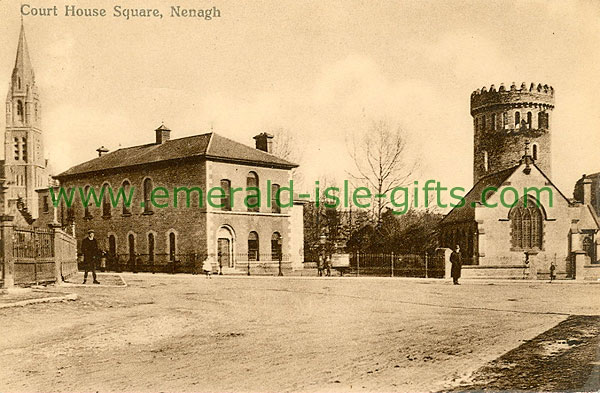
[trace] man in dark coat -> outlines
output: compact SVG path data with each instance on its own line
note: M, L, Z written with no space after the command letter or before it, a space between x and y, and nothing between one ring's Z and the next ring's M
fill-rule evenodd
M460 285L457 280L460 278L461 274L462 261L461 260L460 249L459 245L456 245L455 250L451 253L450 257L450 261L452 265L451 270L451 276L453 279L453 284L456 285Z
M95 284L99 284L98 280L97 282L95 267L96 260L100 255L100 250L97 241L94 237L94 232L91 228L88 232L88 236L82 240L81 247L81 251L83 255L85 273L84 274L84 279L83 284L87 282L88 271L92 270L93 282Z

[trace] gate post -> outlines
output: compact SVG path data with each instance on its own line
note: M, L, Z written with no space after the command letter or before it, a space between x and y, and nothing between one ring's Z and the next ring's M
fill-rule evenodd
M6 289L14 286L14 267L13 244L14 241L13 236L13 222L14 216L6 215L0 215L0 228L1 246L0 257L2 258L3 268L3 285Z

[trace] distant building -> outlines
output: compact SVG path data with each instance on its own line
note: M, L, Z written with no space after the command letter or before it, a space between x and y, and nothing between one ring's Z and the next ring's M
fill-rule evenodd
M38 209L38 197L35 189L47 188L49 183L49 176L47 168L47 161L44 156L44 149L41 126L42 110L26 40L24 28L22 24L18 41L16 59L9 86L6 102L6 126L4 142L4 160L0 162L1 175L4 180L4 185L7 189L5 209L13 211L19 210L27 216L37 217Z
M566 197L550 180L551 166L551 149L550 142L551 120L550 112L554 107L554 91L552 87L532 84L528 89L524 83L519 90L514 84L507 91L502 85L497 91L493 86L488 90L476 90L471 97L471 113L474 119L474 186L465 197L464 207L455 207L442 221L441 242L446 248L460 245L465 265L463 272L464 277L548 278L552 269L559 278L593 279L600 276L596 236L600 223L597 215L591 204L591 181L585 181L586 197L578 201ZM496 207L484 207L482 196L485 190L487 204ZM511 207L515 195L512 190L518 192L518 201ZM505 205L501 203L501 195L506 196Z
M56 209L51 206L41 213L47 221L56 220L66 227L74 222L77 238L81 239L90 228L95 230L98 238L112 261L118 261L120 267L133 270L162 271L172 269L191 272L197 271L207 256L213 256L213 268L228 273L246 273L249 267L252 274L277 272L280 252L284 271L302 268L303 244L302 204L289 207L288 193L282 192L282 208L267 198L273 198L278 189L288 186L291 179L291 170L297 166L270 153L272 136L264 133L256 136L256 149L212 133L170 140L171 131L163 125L155 130L155 142L106 153L105 149L99 149L99 157L71 168L55 177L64 189L102 190L110 188L116 193L120 187L128 194L133 188L133 205L127 208L122 202L115 207L106 193L100 207L93 206L85 208L77 195L71 209L63 204ZM249 194L245 187L257 187L261 193L260 207L248 207L244 201ZM221 187L226 194L212 200L224 207L212 207L206 203L206 193L213 187ZM154 207L150 200L154 189L155 195L168 192L169 198L156 199L161 204L168 203L168 207ZM198 188L204 193L202 203ZM189 196L190 206L185 206ZM174 207L176 195L178 206Z

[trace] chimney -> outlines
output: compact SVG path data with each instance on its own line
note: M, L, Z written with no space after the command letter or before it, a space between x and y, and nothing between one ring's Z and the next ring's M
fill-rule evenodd
M584 175L582 183L583 187L583 203L586 204L590 204L592 203L591 199L592 193L592 179Z
M95 150L98 152L98 157L100 157L105 153L109 152L109 149L105 148L106 147L102 146L99 148Z
M155 130L156 134L156 144L161 144L169 140L170 138L170 134L171 130L167 128L164 124L161 124L161 126Z
M272 143L273 135L264 132L260 134L259 134L254 137L256 149L261 150L268 153L272 153Z

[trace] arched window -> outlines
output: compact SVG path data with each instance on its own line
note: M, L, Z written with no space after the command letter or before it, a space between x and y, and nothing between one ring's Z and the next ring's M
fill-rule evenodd
M549 128L548 119L548 113L543 111L538 113L538 129L545 129Z
M532 112L530 111L528 112L527 113L527 127L528 129L532 129Z
M148 237L148 259L150 263L153 263L155 258L155 241L154 234L149 232Z
M92 217L89 207L90 204L93 203L92 200L93 198L91 197L90 186L88 185L89 186L85 186L84 191L85 198L87 199L87 203L84 202L84 218L91 219Z
M18 76L17 81L18 89L21 90L21 78L19 77Z
M496 114L492 114L491 118L491 122L492 130L496 130L497 128L497 116Z
M247 193L246 200L247 208L249 212L258 212L259 210L260 200L259 181L257 173L250 171L247 176Z
M130 202L132 201L129 198L130 188L130 184L128 180L124 180L122 184L123 197L122 214L125 216L130 216L131 212L129 206L127 206L127 201Z
M259 259L259 238L257 232L253 231L249 233L248 240L248 260L251 261L258 261Z
M489 160L488 153L487 151L483 151L483 160L484 170L487 172L489 169Z
M23 104L21 100L18 100L17 103L17 116L19 121L23 122L24 118L24 108Z
M515 122L515 127L518 128L520 124L521 120L520 112L518 111L515 112L515 118L514 116Z
M170 261L174 261L176 257L176 236L174 232L170 232L169 235L169 259Z
M222 205L221 210L226 211L230 211L232 210L231 189L231 181L228 179L221 179L220 183L220 187L223 189L224 193L224 197L222 200Z
M108 184L104 184L102 188L103 195L102 206L102 214L103 218L107 218L111 217L111 204L109 192L109 188Z
M113 235L109 235L108 240L109 245L109 249L108 252L111 259L115 260L117 255L116 242L116 237Z
M532 143L532 158L535 160L539 159L538 158L538 146L535 142L533 145Z
M153 188L153 186L152 179L148 178L146 178L143 183L143 187L144 207L144 214L147 214L152 213L152 209L151 196Z
M511 235L513 248L517 250L540 250L542 247L543 225L543 214L539 207L537 202L532 198L527 196L520 199L514 207L510 210L509 216L512 231Z
M272 235L271 244L271 260L275 261L279 260L280 255L282 255L282 242L281 244L282 239L280 233L275 231Z
M135 237L133 234L129 234L128 237L128 247L129 259L130 263L133 263L135 260Z
M271 189L271 198L272 212L275 213L281 213L281 204L278 193L279 195L280 186L277 184L272 184Z

